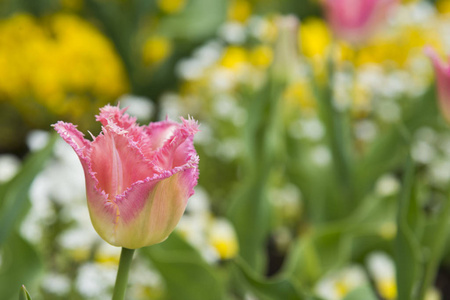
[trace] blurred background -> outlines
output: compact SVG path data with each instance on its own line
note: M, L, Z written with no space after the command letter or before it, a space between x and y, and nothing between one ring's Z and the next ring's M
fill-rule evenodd
M193 116L202 125L194 143L201 159L199 184L176 231L164 243L139 250L132 267L127 299L325 299L397 299L398 292L417 289L426 278L433 283L422 289L426 300L450 299L450 250L445 243L440 249L435 243L446 240L448 224L445 210L450 180L450 130L437 109L433 67L422 48L430 45L443 57L450 49L450 0L399 1L380 28L364 42L355 44L334 38L320 1L312 0L0 0L0 294L2 299L17 299L20 285L24 283L34 299L111 299L120 251L100 239L91 225L86 203L82 168L73 150L54 134L50 125L60 120L77 124L80 132L97 134L101 128L94 120L99 108L109 103L128 108L128 114L136 116L141 124L168 118L178 121L180 116ZM414 196L404 218L399 199L410 190ZM413 273L407 284L398 279ZM407 262L398 258L401 252Z

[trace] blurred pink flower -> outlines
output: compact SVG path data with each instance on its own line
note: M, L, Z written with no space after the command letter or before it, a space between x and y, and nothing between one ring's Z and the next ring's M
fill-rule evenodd
M426 47L425 52L431 60L433 64L436 77L438 97L438 101L441 112L444 117L446 121L450 123L450 61L446 63L441 60L438 55L434 49L430 47Z
M324 0L324 6L327 20L335 35L339 38L347 41L351 43L356 44L363 42L368 39L385 19L389 11L399 0Z
M198 123L192 119L182 119L182 125L168 120L160 122L151 123L147 126L138 126L136 119L125 114L126 109L106 105L95 118L102 123L102 132L91 141L84 139L84 135L72 124L60 121L53 125L55 129L61 136L76 152L82 164L85 175L87 199L91 220L96 231L104 240L113 245L134 249L158 243L164 241L177 225L185 209L188 199L194 192L198 177L198 165L199 159L193 145L193 136L198 130Z

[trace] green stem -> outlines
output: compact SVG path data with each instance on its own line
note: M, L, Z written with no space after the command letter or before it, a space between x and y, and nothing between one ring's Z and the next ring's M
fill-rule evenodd
M133 249L122 248L117 276L113 294L112 300L124 300L125 291L127 286L129 270L133 256L135 250Z

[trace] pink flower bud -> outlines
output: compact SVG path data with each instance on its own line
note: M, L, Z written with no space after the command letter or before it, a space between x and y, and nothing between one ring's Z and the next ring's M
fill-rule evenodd
M193 145L193 136L198 130L198 123L192 119L182 119L182 125L168 120L160 122L151 123L147 126L138 126L136 119L125 114L126 109L107 105L101 109L96 119L102 123L102 132L91 141L85 139L83 134L77 130L75 125L60 121L52 126L76 152L84 169L86 185L87 201L92 223L97 232L104 240L113 245L133 249L151 245L164 241L177 225L185 209L188 199L194 192L198 177L198 165L199 159Z
M425 52L431 60L433 64L436 77L437 85L438 101L440 110L446 121L450 123L450 62L446 63L442 61L434 50L434 49L430 47L426 47Z
M356 44L363 42L368 39L385 19L389 11L397 2L397 0L324 0L325 11L327 20L335 35L339 38L347 41L351 43Z

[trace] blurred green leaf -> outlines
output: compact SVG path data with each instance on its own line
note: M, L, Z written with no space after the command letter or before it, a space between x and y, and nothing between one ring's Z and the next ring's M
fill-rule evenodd
M264 272L266 262L265 255L265 248L267 241L269 228L270 208L267 199L267 190L268 182L273 170L280 165L284 168L285 163L282 149L285 145L278 139L285 134L280 123L281 104L280 99L284 86L284 82L274 78L257 91L241 91L247 98L247 110L249 118L242 137L245 142L246 155L242 162L244 171L243 178L239 190L231 196L231 204L228 211L228 216L236 231L238 238L241 257L255 270L260 273Z
M378 298L374 293L373 288L369 285L365 285L360 287L359 287L347 294L343 300L377 300Z
M20 289L19 300L32 300L32 299L25 287L25 285L22 285Z
M191 0L187 2L187 6L179 13L167 16L161 20L161 31L166 35L178 39L194 41L201 41L206 38L212 36L220 25L225 21L227 9L227 1L221 0L211 0L207 1L199 0Z
M261 271L264 269L265 255L264 245L268 229L269 209L268 204L264 195L265 188L262 179L261 181L255 180L253 184L251 183L243 187L244 189L240 195L235 195L234 202L229 211L229 216L236 230L238 237L241 256L256 270Z
M397 221L397 235L395 241L395 252L396 274L398 294L398 299L412 299L413 291L417 282L420 269L420 262L421 256L420 251L421 247L410 225L410 222L415 222L418 215L412 211L417 209L417 205L412 205L414 200L412 193L414 184L414 163L409 156L405 170L403 184L399 199Z
M287 278L271 279L267 279L263 278L253 271L251 269L240 257L234 260L239 276L243 278L250 288L257 296L259 299L266 300L276 300L280 299L287 300L292 300L313 299L312 297L308 297L301 291L299 287L294 284L294 281Z
M158 270L163 277L165 281L170 300L195 300L199 299L210 300L217 300L224 299L224 285L216 271L208 264L204 260L199 253L175 232L169 236L167 240L159 244L144 248L139 250L141 254L150 259L152 263Z
M329 226L324 226L316 229L312 232L297 239L296 243L285 264L285 271L282 273L290 274L301 282L304 286L310 286L328 270L341 266L350 258L352 237L347 231L347 227L345 223L336 223Z
M58 136L57 134L53 134L46 147L35 153L30 154L26 159L21 169L15 177L0 187L0 245L3 244L16 225L20 222L20 218L26 211L28 203L28 192L31 184L36 176L42 169L45 163L52 153L53 146Z
M437 126L439 112L436 105L435 87L431 86L423 96L417 99L405 99L401 102L409 104L404 109L402 124L397 122L382 130L383 134L381 134L372 142L359 160L357 165L356 176L356 186L358 189L357 194L360 198L371 189L378 178L385 173L401 167L405 157L409 150L409 135L422 126Z
M0 291L1 299L9 300L10 299L17 299L17 290L22 284L26 284L28 286L32 286L35 279L42 267L42 263L41 260L33 246L23 239L18 234L14 232L9 237L6 244L2 248L2 263L0 269Z
M450 210L450 199L447 197L442 200L440 209L438 213L431 216L429 222L428 220L422 243L423 249L427 251L427 255L424 258L424 273L423 277L420 281L419 289L417 295L418 295L417 299L421 300L425 298L425 296L435 279L436 273L442 258L446 240L448 239Z

